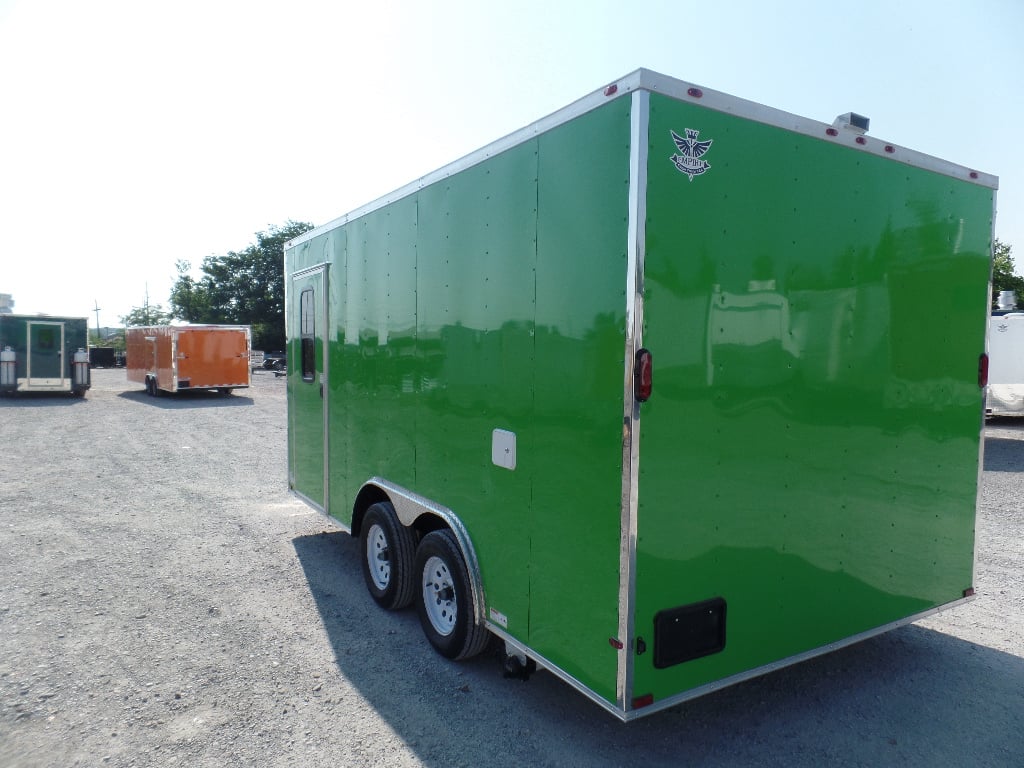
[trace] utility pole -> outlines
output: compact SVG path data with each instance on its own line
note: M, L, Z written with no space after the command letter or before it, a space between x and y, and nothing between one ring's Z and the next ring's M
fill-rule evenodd
M96 329L97 345L99 345L100 339L99 313L100 309L98 306L98 302L94 299L94 310L93 310L96 314Z

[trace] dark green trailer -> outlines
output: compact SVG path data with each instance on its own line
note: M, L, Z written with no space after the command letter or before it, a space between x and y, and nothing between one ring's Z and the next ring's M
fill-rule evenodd
M27 392L67 392L82 397L92 384L87 349L87 319L44 315L26 315L0 314L0 394L5 395Z
M510 669L546 668L624 721L888 630L969 599L973 593L974 529L982 441L984 374L996 178L868 136L866 119L852 113L822 124L641 69L522 130L286 244L290 486L359 537L366 586L377 603L392 610L415 603L430 643L449 659L474 655L494 636L505 643Z

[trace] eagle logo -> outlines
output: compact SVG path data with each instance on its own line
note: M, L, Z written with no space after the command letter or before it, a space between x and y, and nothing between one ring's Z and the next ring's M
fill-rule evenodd
M672 138L680 153L672 155L670 159L680 172L686 174L691 182L695 176L704 174L710 169L710 164L701 158L711 147L713 140L698 141L699 131L688 128L684 129L685 137L681 136L674 131L670 130Z

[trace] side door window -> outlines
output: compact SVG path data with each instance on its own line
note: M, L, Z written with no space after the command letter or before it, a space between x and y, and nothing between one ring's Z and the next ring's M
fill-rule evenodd
M311 287L302 291L300 295L300 328L301 350L301 371L303 380L311 382L315 379L316 348L315 341L315 308L314 291Z

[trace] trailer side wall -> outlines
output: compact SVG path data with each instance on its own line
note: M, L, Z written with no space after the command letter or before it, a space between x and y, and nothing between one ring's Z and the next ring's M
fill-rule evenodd
M350 525L353 499L363 481L378 475L452 509L468 527L481 567L487 606L500 614L508 632L608 698L614 699L617 654L607 641L617 633L619 541L629 138L629 99L608 104L293 248L285 255L288 275L328 261L328 389L329 510ZM314 500L320 495L316 381L303 381L296 282L289 303L289 388L294 411L311 415L289 420L295 489ZM492 431L499 428L516 433L518 462L512 471L491 462Z

